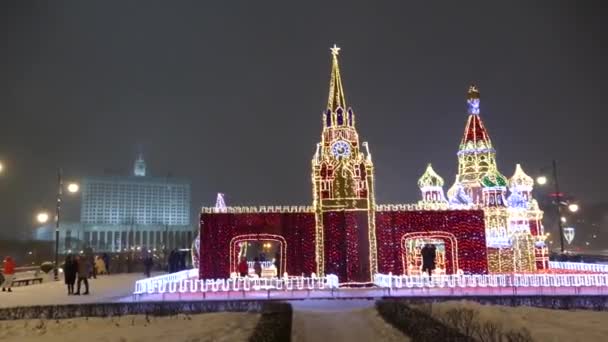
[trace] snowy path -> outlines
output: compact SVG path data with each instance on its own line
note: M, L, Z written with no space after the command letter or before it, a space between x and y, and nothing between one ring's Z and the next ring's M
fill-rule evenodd
M40 284L21 287L14 287L12 293L0 292L0 308L7 307L64 304L93 303L98 302L109 302L118 300L118 298L123 298L132 294L136 280L144 278L143 274L135 273L123 274L104 276L98 276L97 279L89 279L90 290L91 294L86 296L68 296L66 288L63 280L46 282ZM83 288L80 292L84 292L84 283Z
M291 301L294 309L292 332L292 342L319 341L409 341L409 339L383 320L376 311L373 300L305 300L301 301Z

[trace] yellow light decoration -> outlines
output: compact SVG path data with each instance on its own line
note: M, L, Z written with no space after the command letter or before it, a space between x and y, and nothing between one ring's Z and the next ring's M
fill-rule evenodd
M340 48L334 45L331 49L332 61L327 108L323 113L323 129L322 136L312 160L313 205L316 219L316 249L317 275L324 276L325 258L323 213L330 211L368 211L368 230L370 269L370 280L377 271L377 259L375 229L374 172L372 160L366 143L361 144L355 125L355 115L352 109L347 106L339 66L338 56ZM365 148L365 152L361 149L361 145Z

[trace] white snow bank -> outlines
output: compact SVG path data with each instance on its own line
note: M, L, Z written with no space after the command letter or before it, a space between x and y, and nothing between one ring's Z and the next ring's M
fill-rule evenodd
M247 341L254 329L259 319L259 315L250 313L209 313L188 316L184 315L165 317L157 317L141 315L106 318L83 318L60 320L28 320L0 321L0 340L10 342L27 342L34 341L57 342L90 342L101 341L140 342L219 341Z
M608 312L603 312L583 310L574 310L570 311L528 307L511 307L492 305L484 305L469 301L449 301L432 305L434 316L453 308L465 307L477 310L481 321L492 321L500 323L506 331L527 328L535 341L600 341L605 340L608 335Z

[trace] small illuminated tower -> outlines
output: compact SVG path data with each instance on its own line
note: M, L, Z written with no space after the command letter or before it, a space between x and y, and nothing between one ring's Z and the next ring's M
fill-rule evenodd
M528 202L532 200L532 195L531 193L533 189L534 180L524 172L520 164L516 164L516 168L514 173L509 182L509 186L511 191L520 193L525 201Z
M146 175L146 164L143 158L143 154L139 153L136 160L135 159L134 168L134 175L137 176L145 177Z
M447 204L447 201L444 195L443 188L444 182L443 178L438 175L433 169L431 164L429 163L425 171L418 181L418 185L421 191L423 204Z
M370 249L370 271L372 275L375 271L376 265L375 224L374 179L372 158L366 142L361 143L355 126L356 120L354 111L347 105L340 72L338 57L340 49L334 45L331 49L332 63L327 106L322 115L322 129L321 140L317 145L312 161L313 205L316 215L316 257L318 274L322 275L324 271L324 246L323 213L331 211L368 211L368 229Z
M540 209L537 202L532 195L534 183L533 179L524 172L520 164L517 164L515 171L509 182L511 193L508 199L509 213L509 222L510 230L515 233L528 236L521 242L525 242L525 246L522 246L522 250L519 254L524 261L531 263L530 265L522 265L522 268L535 269L544 269L548 267L548 252L545 242L546 238L542 223L543 213Z
M463 137L461 141L458 153L458 182L463 185L471 199L475 204L479 204L482 200L481 181L486 172L497 169L494 149L489 135L480 117L480 94L475 84L469 87L467 98L468 114L468 118Z
M507 229L507 206L505 197L507 189L507 179L493 167L483 175L481 179L482 189L482 200L479 204L484 208L486 227L486 239L488 247L494 247L501 248L510 246L508 230Z
M224 198L224 194L222 193L217 193L216 202L214 209L217 212L226 212L227 208Z

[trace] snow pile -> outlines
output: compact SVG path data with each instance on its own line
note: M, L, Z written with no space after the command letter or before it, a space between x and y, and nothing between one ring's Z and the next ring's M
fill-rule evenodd
M93 342L97 341L146 342L154 341L158 342L201 341L247 341L254 329L261 315L248 313L208 313L195 315L181 315L165 317L157 317L141 315L106 318L83 318L60 320L27 320L5 321L0 322L0 340L10 342L28 342L32 341L59 342Z
M502 326L504 330L516 330L527 329L535 341L600 341L605 339L608 334L608 312L577 310L570 311L528 307L512 307L489 305L483 305L475 302L465 301L450 301L441 303L436 303L432 305L433 316L439 317L450 309L467 308L477 311L481 322L492 321Z

